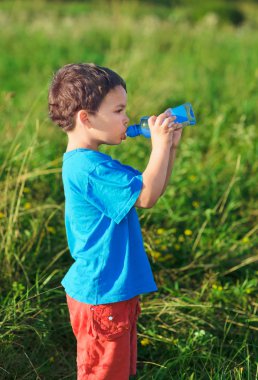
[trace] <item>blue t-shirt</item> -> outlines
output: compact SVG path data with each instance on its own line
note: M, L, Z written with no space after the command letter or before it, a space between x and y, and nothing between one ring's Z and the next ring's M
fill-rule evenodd
M142 174L138 171L113 159L109 155L96 151L84 148L80 148L64 153L63 158L62 177L63 181L65 198L65 222L67 239L70 252L75 261L61 282L69 296L81 302L92 304L102 304L116 302L129 299L137 295L157 290L148 258L144 248L140 225L134 205L142 189Z

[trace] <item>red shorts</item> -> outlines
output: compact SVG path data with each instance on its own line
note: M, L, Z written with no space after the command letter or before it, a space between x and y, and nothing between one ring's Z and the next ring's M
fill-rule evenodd
M72 328L77 340L77 380L128 380L130 375L136 375L137 347L137 329L136 327L138 316L141 312L139 300L139 296L123 301L113 303L97 305L92 305L79 302L66 295Z

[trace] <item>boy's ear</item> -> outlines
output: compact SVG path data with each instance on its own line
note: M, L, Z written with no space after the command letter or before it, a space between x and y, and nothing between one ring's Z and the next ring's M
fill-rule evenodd
M85 125L87 123L89 123L89 120L87 111L83 110L79 110L81 111L78 111L77 118L79 119L80 123L84 124Z

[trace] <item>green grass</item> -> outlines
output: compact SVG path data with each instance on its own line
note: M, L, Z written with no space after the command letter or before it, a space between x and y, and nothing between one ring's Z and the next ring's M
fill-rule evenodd
M69 322L64 292L59 283L72 262L67 245L64 222L64 197L61 177L62 155L66 148L66 136L47 119L47 91L53 72L62 65L72 62L93 62L113 68L126 79L128 88L128 113L133 124L143 115L155 113L187 101L192 102L197 118L197 126L184 129L169 187L156 206L148 210L138 210L146 248L160 292L141 296L142 314L139 320L138 369L137 379L211 380L252 380L258 377L257 318L257 201L256 125L258 118L258 75L257 44L258 7L253 3L237 2L237 7L244 15L244 23L236 28L222 11L212 14L212 9L202 8L200 3L166 7L139 1L123 2L31 2L8 1L0 3L1 50L0 71L1 80L0 105L1 114L0 175L0 298L0 379L76 379L75 342ZM138 137L115 147L103 147L102 151L143 171L150 151L150 141Z

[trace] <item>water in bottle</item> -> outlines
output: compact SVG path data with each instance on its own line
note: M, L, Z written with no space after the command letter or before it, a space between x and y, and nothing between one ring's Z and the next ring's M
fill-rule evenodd
M191 126L196 124L196 119L193 110L192 106L189 102L184 104L173 108L169 108L169 110L172 116L176 116L175 122L181 124L181 128L185 127L186 126L191 125ZM127 130L126 135L129 137L135 137L139 135L143 135L145 137L150 139L151 135L148 123L149 116L145 116L140 119L140 124L135 124L128 127Z

